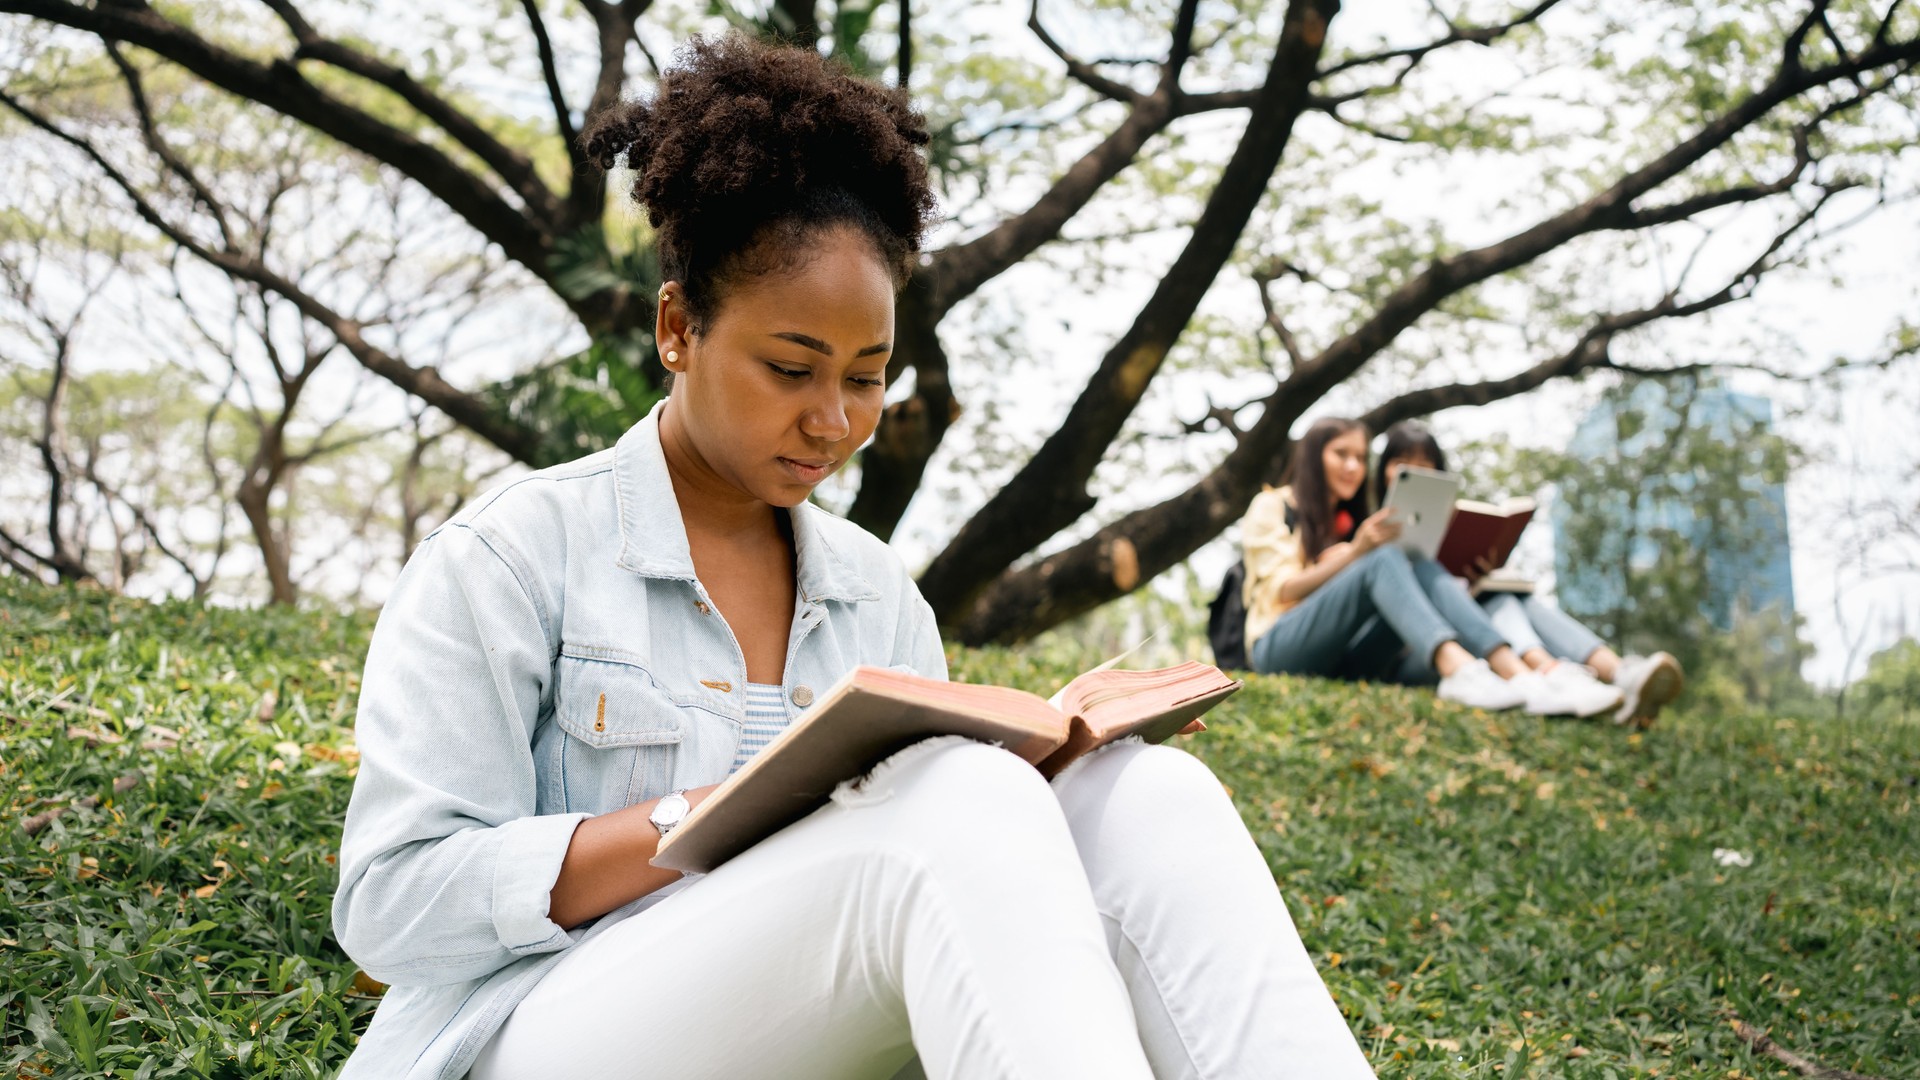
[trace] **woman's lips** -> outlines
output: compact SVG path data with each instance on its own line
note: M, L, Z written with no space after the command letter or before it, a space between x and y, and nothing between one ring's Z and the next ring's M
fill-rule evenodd
M777 459L788 472L798 481L805 484L816 484L832 472L835 464L831 459L817 460L810 461L781 457Z

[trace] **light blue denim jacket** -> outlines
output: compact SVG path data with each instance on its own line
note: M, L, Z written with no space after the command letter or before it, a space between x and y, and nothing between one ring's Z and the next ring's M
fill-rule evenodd
M661 405L606 452L528 475L482 497L427 538L411 556L375 626L356 718L360 768L345 823L333 917L337 939L360 967L390 987L342 1077L451 1079L462 1075L511 1011L566 950L652 903L649 897L569 932L547 918L549 896L574 829L583 818L725 778L742 732L747 676L743 653L697 577L658 438ZM894 551L858 527L805 503L792 512L798 585L783 684L791 714L858 664L893 666L944 679L945 660L932 614Z

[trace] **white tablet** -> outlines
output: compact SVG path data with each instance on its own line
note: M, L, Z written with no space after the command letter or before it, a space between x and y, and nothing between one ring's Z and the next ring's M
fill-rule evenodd
M1410 554L1430 559L1434 557L1446 532L1460 486L1459 478L1453 474L1408 465L1401 470L1383 506L1394 511L1394 518L1403 525L1398 544Z

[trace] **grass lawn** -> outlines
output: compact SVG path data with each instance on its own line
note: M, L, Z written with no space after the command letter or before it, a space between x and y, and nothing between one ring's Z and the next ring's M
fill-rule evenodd
M1424 692L1259 677L1186 746L1209 761L1234 794L1339 1002L1383 1077L1788 1077L1794 1072L1749 1048L1729 1026L1735 1014L1800 1055L1887 1079L1920 1076L1920 724L1849 726L1779 717L1670 715L1644 736L1605 725L1487 714L1440 705ZM327 928L336 841L355 766L350 720L370 619L155 606L0 582L0 1059L7 1076L330 1076L380 992L340 953ZM971 652L954 655L955 676L1050 690L1072 672L1021 653ZM1752 858L1749 866L1719 865L1721 847Z

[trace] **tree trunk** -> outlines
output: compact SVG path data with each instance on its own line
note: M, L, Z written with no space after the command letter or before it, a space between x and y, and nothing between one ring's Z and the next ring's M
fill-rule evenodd
M49 500L47 512L47 526L50 554L45 562L62 582L90 581L95 577L85 564L83 537L80 550L75 550L73 539L63 525L63 513L67 505L65 463L66 425L65 408L71 381L71 373L68 363L69 339L63 334L55 342L51 378L43 409L41 438L38 442L39 455L48 478Z
M925 466L959 412L949 381L947 360L937 334L939 313L931 307L929 282L915 278L902 295L896 309L895 368L912 367L915 381L913 395L888 407L872 443L861 454L860 487L847 517L880 538L889 539L923 480Z
M1028 462L955 536L921 577L921 591L943 624L957 624L972 601L1014 562L1090 511L1095 502L1086 485L1233 251L1283 155L1314 78L1329 19L1339 10L1336 0L1292 0L1267 76L1242 136L1181 253L1125 334L1108 350L1098 370L1061 425Z
M268 575L272 605L290 605L297 603L298 596L290 571L290 541L276 529L271 514L271 497L287 466L283 427L292 414L290 404L275 421L261 430L261 443L235 496L249 523Z

